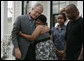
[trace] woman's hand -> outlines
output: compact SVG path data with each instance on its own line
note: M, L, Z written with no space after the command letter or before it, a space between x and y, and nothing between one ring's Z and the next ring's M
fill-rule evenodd
M22 31L18 31L20 32L17 34L21 36L23 34Z
M59 51L58 58L60 60L62 60L63 56L63 52L61 51Z
M63 51L59 51L58 50L59 54L63 54L65 52Z
M57 53L58 59L61 60L62 60L63 56L63 51L59 51L58 49Z
M41 35L42 34L49 32L50 28L48 26L44 26L42 29Z
M66 60L66 53L64 53L63 56L62 60Z

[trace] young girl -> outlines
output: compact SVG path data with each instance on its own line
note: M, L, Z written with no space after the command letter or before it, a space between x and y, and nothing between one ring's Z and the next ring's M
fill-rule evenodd
M66 15L64 13L60 13L58 16L58 20L56 21L60 24L56 27L53 27L51 30L52 33L51 36L52 39L55 47L56 53L58 57L58 59L62 59L64 47L65 46L65 42L64 38L65 36L66 28L64 24L64 23L66 20Z
M36 29L34 31L32 35L28 35L21 32L18 34L23 37L24 37L24 38L34 42L33 47L29 48L32 50L32 48L36 48L35 49L36 56L35 54L36 57L36 60L57 60L57 57L53 48L53 43L50 39L50 36L48 32L47 33L43 33L43 31L47 28L46 24L47 18L43 15L41 15L37 18L36 23ZM30 57L32 54L29 56L31 59L32 61L32 57ZM30 53L34 52L34 50L30 52ZM37 47L34 47L35 46Z

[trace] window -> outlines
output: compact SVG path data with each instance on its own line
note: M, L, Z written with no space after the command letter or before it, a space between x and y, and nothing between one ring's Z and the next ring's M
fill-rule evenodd
M59 13L61 9L65 7L66 5L66 1L55 1L51 2L54 4L52 4L53 8L53 14Z
M51 13L52 17L51 15L51 19L50 23L51 21L50 27L51 25L51 29L54 25L55 27L55 24L57 21L58 14L62 8L63 8L67 5L65 4L69 1L51 1L51 10L52 12Z

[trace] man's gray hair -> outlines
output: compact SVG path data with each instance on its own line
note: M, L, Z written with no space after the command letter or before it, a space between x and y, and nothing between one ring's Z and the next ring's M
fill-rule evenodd
M43 5L39 3L36 3L32 8L40 7L42 10L43 12Z

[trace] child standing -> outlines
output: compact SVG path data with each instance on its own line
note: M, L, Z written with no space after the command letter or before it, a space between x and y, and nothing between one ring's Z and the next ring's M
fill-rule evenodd
M58 16L58 20L56 21L60 24L56 27L54 27L51 29L52 35L51 33L51 38L55 47L56 55L57 55L59 60L61 60L63 56L63 52L65 45L65 40L64 39L66 30L66 26L64 24L66 20L66 15L64 13L60 13Z

